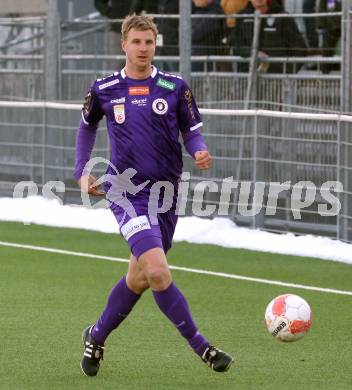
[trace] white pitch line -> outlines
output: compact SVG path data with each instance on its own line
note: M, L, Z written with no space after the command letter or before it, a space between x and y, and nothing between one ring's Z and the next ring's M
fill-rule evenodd
M259 278L256 278L233 274L189 268L170 265L170 269L180 271L214 276L258 283L281 286L314 291L352 296L352 291L338 290L334 289L303 285ZM77 252L53 248L20 244L0 241L0 246L11 247L22 249L27 249L31 250L61 254L72 256L83 257L95 259L99 259L117 262L129 263L128 259L100 255L82 252Z
M93 258L94 259L99 259L112 261L119 262L124 262L128 263L130 261L127 259L125 259L107 256L91 254L82 252L76 252L58 249L57 248L53 248L37 246L27 245L0 241L0 246L15 247L13 248L27 249L39 251L48 252L67 255L73 256Z

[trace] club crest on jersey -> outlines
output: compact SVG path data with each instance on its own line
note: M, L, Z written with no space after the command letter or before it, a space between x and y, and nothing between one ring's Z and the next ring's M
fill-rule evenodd
M115 121L119 124L120 124L124 123L125 119L125 106L124 104L120 104L118 105L114 105L114 108L113 106Z
M160 115L162 115L166 113L168 109L168 105L167 101L161 98L157 98L159 99L154 100L152 104L152 108L154 112Z

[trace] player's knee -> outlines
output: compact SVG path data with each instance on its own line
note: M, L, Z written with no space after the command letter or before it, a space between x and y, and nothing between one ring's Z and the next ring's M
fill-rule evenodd
M127 284L130 289L137 294L141 295L143 292L149 288L149 284L147 280L143 274L135 275L127 274Z
M171 282L171 275L163 250L159 248L154 248L141 255L139 259L139 263L141 266L144 274L150 286L154 290L160 291L167 288Z
M143 277L143 278L138 279L137 284L137 288L138 288L140 292L138 293L140 294L142 293L150 287L147 279Z
M137 294L141 294L145 291L150 287L148 281L143 279L144 280L138 280L135 285L135 291Z
M135 283L128 287L134 292L134 293L138 295L142 295L149 287L149 284L147 283Z
M160 291L164 290L168 287L171 282L171 276L170 272L168 268L162 267L148 267L146 271L146 276L150 286L154 290Z

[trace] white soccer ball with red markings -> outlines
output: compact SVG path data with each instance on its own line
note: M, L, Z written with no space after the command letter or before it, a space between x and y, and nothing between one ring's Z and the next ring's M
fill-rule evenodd
M269 332L280 341L295 341L300 339L307 333L311 326L312 322L312 312L310 306L304 299L297 295L291 294L285 294L277 297L272 300L267 307L265 314L265 322Z

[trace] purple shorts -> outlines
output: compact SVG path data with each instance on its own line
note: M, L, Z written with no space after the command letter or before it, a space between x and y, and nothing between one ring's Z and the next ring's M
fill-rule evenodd
M148 197L144 197L136 196L133 200L129 199L133 205L134 213L126 213L126 209L114 203L111 204L110 208L119 224L120 232L127 242L133 255L137 258L147 251L153 248L159 247L163 249L166 254L172 245L172 241L178 217L176 213L175 201L170 210L163 213L157 213L157 224L151 222L153 221L148 214Z

